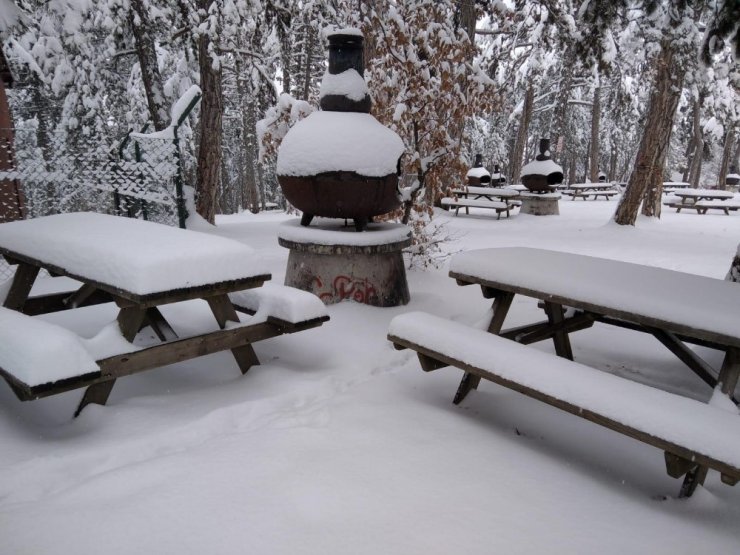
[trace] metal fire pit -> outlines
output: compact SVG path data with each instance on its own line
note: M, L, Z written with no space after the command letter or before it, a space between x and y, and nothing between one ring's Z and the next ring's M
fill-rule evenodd
M323 141L319 131L313 144L315 153L305 155L306 167L314 171L303 170L278 172L278 179L286 199L303 213L301 224L308 227L314 216L353 219L357 231L365 230L368 222L375 216L385 214L399 207L401 202L398 192L398 178L397 173L404 144L398 135L381 125L370 115L371 101L368 93L358 99L353 85L349 85L345 94L330 77L354 70L359 76L351 72L347 74L347 78L359 80L363 86L363 36L357 31L344 30L330 36L328 74L322 82L322 88L327 84L320 100L322 112L337 112L338 118L332 118L334 137L343 137L343 143L331 146L330 141ZM385 160L381 170L390 172L385 175L361 175L357 166L343 167L324 163L324 167L313 168L313 160L340 160L342 155L336 151L347 146L351 149L355 143L348 137L357 137L359 146L351 154L360 154L366 156L386 152L377 145L373 146L372 140L381 140L368 135L358 136L356 114L365 114L387 133L392 141L398 141L398 159ZM297 129L305 122L301 122L287 134L278 156L278 168L280 164L281 153L290 152L286 157L294 156L295 152L286 146L292 133L303 133ZM313 126L325 120L315 119L319 112L307 116Z
M357 229L362 230L373 216L384 214L398 207L399 203L397 192L398 179L396 175L390 175L379 177L370 177L359 175L354 172L329 172L311 176L278 176L278 180L286 198L291 204L301 209L304 213L301 221L302 225L308 225L313 216L353 219Z

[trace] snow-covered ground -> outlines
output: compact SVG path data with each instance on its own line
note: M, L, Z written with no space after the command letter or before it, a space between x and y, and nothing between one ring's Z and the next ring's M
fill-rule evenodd
M118 380L107 407L88 406L77 420L71 417L82 391L26 403L18 402L6 384L0 384L0 554L306 554L677 553L736 553L740 548L740 487L726 487L713 471L691 500L675 499L680 483L666 475L661 451L484 381L459 407L450 403L462 373L454 368L423 374L413 352L395 351L385 338L390 318L409 310L423 310L473 325L485 317L489 307L475 287L457 287L444 266L436 270L409 271L411 301L408 306L382 310L347 302L329 308L331 320L319 328L258 343L255 348L263 364L242 377L229 352L216 354ZM607 223L617 202L562 200L560 217L515 216L497 221L486 209L455 217L442 212L435 221L444 224L450 252L496 246L533 246L613 258L723 278L740 241L740 215L665 212L661 221L640 221L634 229ZM598 324L571 337L577 360L608 372L706 401L712 391L652 337ZM278 224L294 217L276 213L220 217L217 233L245 242L263 258L278 283L284 278L287 251L276 244ZM112 306L97 306L45 317L87 336L115 315ZM517 325L541 317L533 299L516 298L506 325ZM211 317L206 307L190 303L172 306L170 312L193 322ZM718 353L701 349L708 362L720 364ZM38 290L60 287L58 281L47 279ZM549 341L535 348L553 351Z

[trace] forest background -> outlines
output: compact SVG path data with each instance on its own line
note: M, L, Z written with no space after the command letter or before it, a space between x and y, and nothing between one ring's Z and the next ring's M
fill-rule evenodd
M662 180L682 179L696 186L722 187L740 153L738 136L740 71L738 67L740 4L737 0L142 0L3 0L3 50L15 82L8 93L14 124L17 157L47 179L25 185L27 211L32 216L75 210L109 211L112 196L94 183L104 174L91 153L106 153L107 160L144 157L177 138L166 156L178 161L184 183L194 186L197 212L212 223L216 214L286 206L274 173L277 145L291 125L317 107L321 77L327 69L325 30L357 26L365 35L365 74L373 100L373 115L400 134L408 148L401 167L407 202L393 217L412 224L421 238L434 206L448 187L461 183L477 152L491 171L498 164L510 182L517 182L522 165L535 156L539 138L551 138L552 152L569 182L596 181L599 173L628 185L615 214L616 223L635 224L638 212L659 218ZM200 86L201 102L179 122L172 121L170 107L195 86ZM57 162L63 155L76 169L87 168L86 179L61 180ZM172 187L171 177L155 183L154 187ZM172 195L150 197L164 202Z

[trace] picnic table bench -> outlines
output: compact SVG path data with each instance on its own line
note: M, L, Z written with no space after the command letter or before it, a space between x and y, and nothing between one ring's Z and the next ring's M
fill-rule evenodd
M459 404L485 378L664 450L667 472L675 478L685 476L679 496L688 498L704 480L708 468L720 471L723 482L733 485L740 479L740 417L735 410L731 412L574 363L569 333L588 328L597 322L652 334L731 406L738 404L733 395L740 373L740 288L734 283L657 268L575 254L527 248L495 248L456 254L451 263L450 275L461 285L479 284L484 298L493 299L493 312L486 332L424 314L400 315L391 322L388 337L397 347L415 349L423 369L427 371L449 365L465 371L454 401ZM547 320L504 330L504 321L516 293L540 300ZM722 367L716 370L685 344L696 344L725 352ZM560 358L523 346L551 339Z
M204 233L173 228L144 221L89 213L57 215L0 225L0 253L17 268L0 312L0 372L20 400L31 400L79 388L87 388L75 416L89 403L105 404L117 378L145 370L229 349L243 374L259 361L251 344L264 339L319 326L328 319L324 305L313 295L280 286L262 286L271 277L251 248L236 241ZM115 323L102 327L93 339L85 339L59 325L41 320L33 316L102 303L114 302L119 310ZM214 317L213 326L194 335L180 338L160 310L166 304L198 300L206 301ZM69 277L81 283L78 290L35 297L28 297L41 268L53 275ZM150 326L161 342L145 345L134 343L137 333ZM241 323L234 305L255 314ZM235 304L229 296L239 294Z

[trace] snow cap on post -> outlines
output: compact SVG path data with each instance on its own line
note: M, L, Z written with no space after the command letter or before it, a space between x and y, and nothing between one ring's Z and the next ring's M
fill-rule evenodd
M328 70L323 77L320 90L320 106L322 110L328 111L369 113L371 106L369 91L364 79L364 39L360 30L352 28L330 31L327 35L329 42L329 61Z

